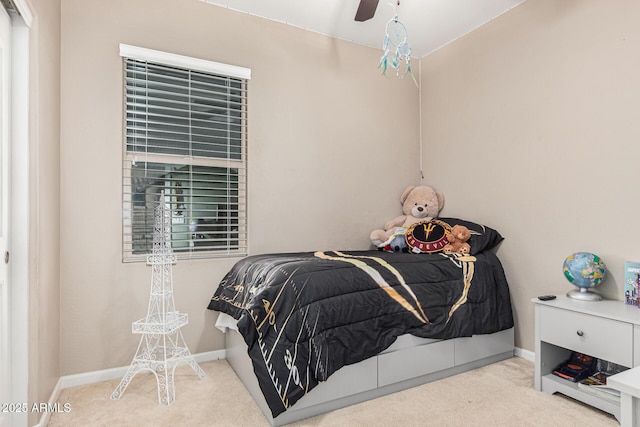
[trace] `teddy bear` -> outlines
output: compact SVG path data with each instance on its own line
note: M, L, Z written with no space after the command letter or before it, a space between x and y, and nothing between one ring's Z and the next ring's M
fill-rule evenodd
M456 253L465 255L470 252L470 245L466 242L470 239L471 234L468 228L462 225L454 225L452 228L450 233L447 233L446 237L449 242L448 244L444 246L443 251L444 253L449 254Z
M370 238L373 245L379 248L383 248L389 244L392 240L397 239L398 234L403 234L409 227L415 223L435 219L444 206L444 195L429 186L408 186L403 192L400 198L404 215L399 216L387 222L384 226L384 230L375 230L370 234ZM404 250L406 246L397 249L393 248L394 251Z

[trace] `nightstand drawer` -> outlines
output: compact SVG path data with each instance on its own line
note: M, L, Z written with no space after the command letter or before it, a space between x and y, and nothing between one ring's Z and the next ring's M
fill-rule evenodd
M540 321L540 339L545 342L629 367L633 366L633 325L631 324L610 319L542 305Z

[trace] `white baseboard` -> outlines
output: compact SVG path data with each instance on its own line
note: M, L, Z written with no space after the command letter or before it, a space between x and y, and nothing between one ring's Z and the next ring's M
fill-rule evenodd
M64 376L60 378L52 394L52 398L49 403L56 402L60 390L72 387L97 383L114 379L121 378L125 375L129 366L124 366L115 368L78 374ZM209 352L194 354L194 359L199 363L216 360L226 359L226 352L224 349ZM535 363L535 353L525 349L515 347L514 351L514 355Z
M531 351L524 349L516 347L515 347L514 351L514 355L522 358L529 361L534 362L535 362L535 353Z
M121 378L125 375L129 366L123 366L125 367L120 367L103 370L65 376L61 377L60 380L61 385L60 389L64 389L77 386L91 384L114 379ZM217 350L208 352L195 354L193 356L195 361L199 363L222 359L226 358L226 350Z
M50 408L54 406L58 399L61 389L62 378L59 378L55 386L51 395L48 403ZM32 427L45 427L47 426L51 416L51 411L43 411L39 421L36 425Z
M57 401L61 390L72 387L91 384L121 378L125 375L129 366L114 368L60 377L52 393L48 403L52 407ZM196 362L201 363L215 360L226 359L226 350L217 350L208 352L195 354L193 355ZM535 353L525 349L515 347L514 351L514 355L535 363ZM33 427L46 427L50 418L50 412L44 412L39 422Z
M54 389L50 403L54 403L57 399L60 390L72 387L97 383L114 379L121 378L124 376L129 366L124 366L109 369L78 374L64 376L60 378ZM195 354L193 355L196 362L201 363L215 360L226 359L226 350L219 350ZM515 347L514 351L514 355L535 363L535 353L525 349ZM55 394L55 399L52 398Z
M91 384L114 379L122 378L126 373L129 366L115 368L78 374L64 376L60 377L52 393L48 403L52 408L58 400L61 390L72 387ZM226 350L217 350L213 351L195 354L193 356L196 362L201 363L215 360L226 359ZM50 419L51 412L45 411L39 421L34 427L46 427Z

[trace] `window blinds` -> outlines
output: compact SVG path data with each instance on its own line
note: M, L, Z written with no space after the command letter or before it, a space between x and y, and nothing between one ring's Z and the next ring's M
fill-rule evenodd
M158 203L164 203L171 208L172 216L171 236L173 249L179 258L195 258L246 254L247 238L246 195L247 79L125 57L124 62L125 104L125 125L123 175L123 259L128 260L143 260L151 250L153 235L153 212Z

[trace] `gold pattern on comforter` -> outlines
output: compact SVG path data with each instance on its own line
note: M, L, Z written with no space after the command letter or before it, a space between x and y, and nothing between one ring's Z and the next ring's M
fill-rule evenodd
M422 337L444 339L496 332L513 326L513 322L508 286L501 264L492 252L484 252L471 256L446 255L441 253L416 255L375 251L321 251L313 253L277 254L251 256L239 261L220 283L207 308L227 313L238 320L238 328L247 345L261 389L275 418L342 366L355 363L377 354L393 343L398 336L407 333Z

